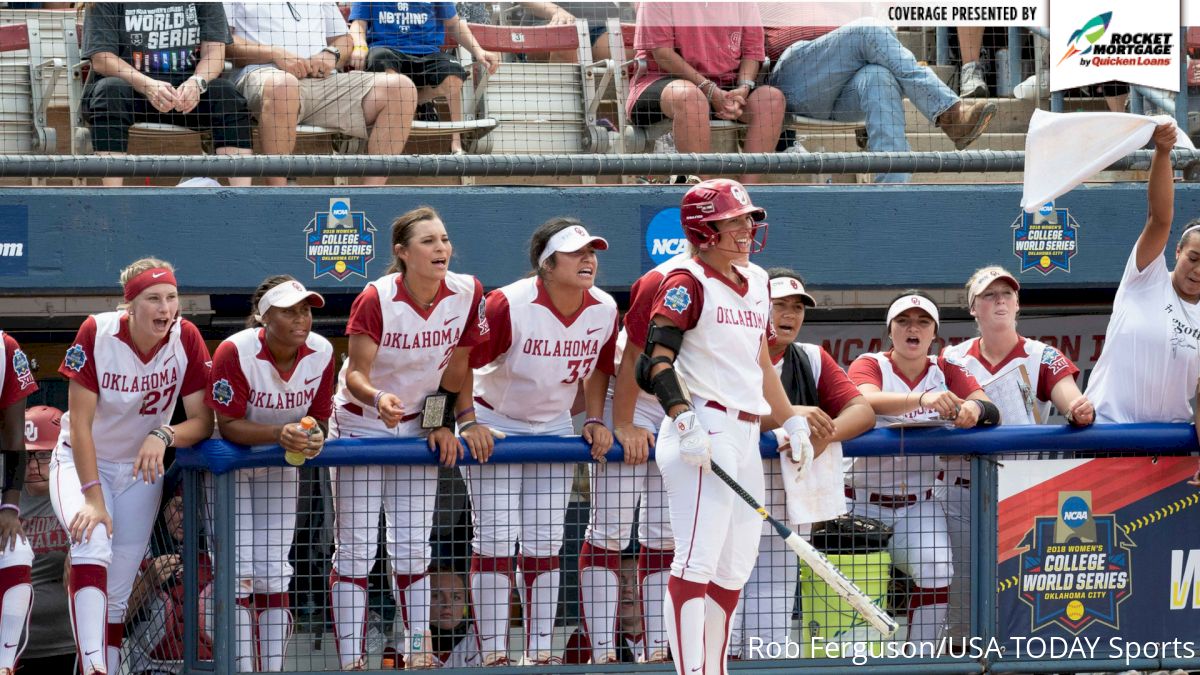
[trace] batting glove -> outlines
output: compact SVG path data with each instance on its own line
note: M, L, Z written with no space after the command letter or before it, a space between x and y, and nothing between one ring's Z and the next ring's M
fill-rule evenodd
M680 439L680 455L682 460L688 464L702 468L706 472L711 471L711 447L708 433L701 425L694 411L688 410L674 418L673 423Z
M798 414L786 420L782 426L787 435L791 451L791 459L797 466L798 472L802 472L812 463L814 456L814 450L810 438L810 428L806 419Z

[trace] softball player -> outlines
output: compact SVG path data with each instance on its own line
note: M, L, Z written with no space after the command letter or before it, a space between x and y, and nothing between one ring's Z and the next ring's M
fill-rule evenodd
M591 647L592 663L617 662L621 645L613 643L619 597L621 552L629 542L636 508L639 526L638 582L636 590L645 609L645 652L636 655L639 661L666 662L668 656L662 609L673 546L661 476L656 464L647 463L648 451L665 414L655 399L637 388L635 372L637 359L645 343L654 297L665 275L690 258L684 254L664 262L640 277L632 286L629 307L617 342L618 364L605 413L625 452L624 463L612 465L594 464L590 465L592 494L590 520L580 556L580 590L584 635Z
M37 425L26 422L25 399L37 389L29 360L14 338L0 330L0 421L3 427L0 473L2 499L0 503L0 675L11 675L25 643L23 639L27 628L32 605L33 591L31 574L34 552L25 535L20 519L21 511L19 505L21 490L26 468L26 435L33 435L36 441Z
M145 257L121 271L125 303L117 310L87 317L58 371L69 380L69 409L62 419L62 430L51 464L51 501L57 516L72 538L69 591L72 624L84 674L119 672L127 600L144 554L161 498L164 454L168 447L192 445L212 435L213 415L205 404L210 354L196 326L179 316L179 295L172 265ZM172 427L169 423L178 399L182 399L187 421Z
M920 291L909 290L893 301L888 310L886 323L893 348L886 352L864 354L852 363L848 374L875 410L879 427L944 420L959 428L998 424L1000 415L977 382L959 362L928 354L940 323L937 305ZM889 548L894 565L912 577L915 588L908 600L908 640L913 643L938 639L946 618L948 589L953 576L953 564L945 516L931 496L938 468L935 456L859 457L846 482L854 513L883 521L894 529Z
M785 513L794 530L806 537L813 524L840 516L847 512L841 442L858 436L874 427L875 413L832 356L819 345L796 342L808 308L816 304L797 273L789 269L775 268L767 271L770 278L771 322L776 337L767 345L773 365L792 404L801 406L810 427L826 429L832 435L813 442L815 457L811 467L799 474L786 455L790 448L783 428L773 430L779 442L781 458L763 461L768 511L782 518ZM768 524L764 523L758 560L744 588L731 639L731 652L745 659L753 657L751 646L784 645L789 638L797 580L798 558ZM785 491L785 481L793 486Z
M774 425L782 424L796 445L799 463L805 468L813 459L807 422L791 408L765 348L770 329L768 284L765 272L748 261L749 254L763 248L756 235L766 232L765 211L753 205L744 187L735 181L719 179L696 184L683 197L681 211L682 226L695 256L668 274L656 292L644 354L639 357L637 380L642 389L654 393L666 413L658 437L656 455L667 493L675 546L664 610L669 641L677 673L724 672L730 627L742 586L750 576L758 551L762 523L755 512L735 499L735 494L708 470L714 459L757 500L765 499L759 443L759 417L769 414Z
M312 332L312 308L324 307L324 299L288 275L277 275L264 279L251 300L253 311L246 329L224 340L214 354L208 405L215 410L221 437L245 445L280 445L286 451L311 457L320 452L331 411L334 379L334 349L327 339ZM235 478L238 579L237 601L239 669L267 672L281 671L292 624L287 592L293 571L288 559L294 533L299 482L295 466L240 469ZM316 419L319 425L311 434L298 424L304 415Z
M529 257L536 274L494 291L487 296L487 316L493 338L470 357L476 371L474 392L479 421L510 435L572 435L571 406L582 385L588 415L581 434L591 444L593 457L600 458L612 445L612 437L602 417L606 390L613 368L618 316L616 303L608 294L594 287L598 266L596 251L608 249L606 240L590 235L577 219L560 217L545 222L533 234ZM520 540L519 562L526 638L524 661L533 664L562 663L551 651L560 584L559 553L563 540L563 523L572 480L571 464L507 464L463 467L471 502L475 528L470 584L481 647L486 665L506 662L509 601L514 576L511 560L514 544Z
M488 340L489 329L484 310L482 285L475 278L447 270L453 247L440 216L432 208L420 207L399 216L392 224L393 263L386 275L368 284L352 305L348 326L349 356L339 376L330 431L333 438L380 437L426 437L430 450L437 453L442 464L453 467L464 452L454 433L456 419L473 456L483 462L491 453L492 436L485 427L475 424L469 393L469 356L473 348ZM345 466L332 470L335 514L335 551L330 585L339 657L342 669L365 668L364 631L367 607L367 578L376 556L379 511L382 506L387 522L387 550L393 574L396 603L406 624L407 642L400 650L410 668L436 666L429 637L430 586L426 573L431 560L429 541L437 483L437 465Z
M978 326L981 335L945 349L943 355L962 364L975 378L999 410L1004 424L1043 424L1049 420L1051 403L1064 413L1070 423L1081 427L1094 422L1095 411L1090 401L1080 391L1073 378L1080 369L1055 347L1019 335L1016 330L1020 285L1014 276L998 265L978 269L966 283L968 307ZM952 637L967 637L970 629L970 463L961 455L941 459L943 467L935 494L946 515L950 540L956 565L947 621Z

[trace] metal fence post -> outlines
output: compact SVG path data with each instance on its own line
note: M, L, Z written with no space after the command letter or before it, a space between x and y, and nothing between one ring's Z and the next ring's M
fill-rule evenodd
M199 531L200 475L198 471L186 470L183 473L183 508L184 546L183 545L184 619L183 651L185 666L189 671L205 668L199 665L198 651L199 617L200 612L199 601Z
M233 485L235 473L231 471L211 476L214 487L212 510L213 514L212 541L214 576L213 648L215 672L219 675L230 675L234 673L237 635L235 609L236 560L235 556L234 499Z
M986 645L995 636L997 627L996 604L997 531L998 462L988 455L978 455L971 458L972 487L977 488L971 491L972 529L971 533L973 594L972 600L971 635L982 638Z

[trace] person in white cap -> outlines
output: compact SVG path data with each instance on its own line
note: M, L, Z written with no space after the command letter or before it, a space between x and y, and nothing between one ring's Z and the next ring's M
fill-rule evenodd
M1113 313L1106 330L1104 348L1088 383L1087 394L1095 405L1097 423L1172 422L1200 421L1200 409L1191 406L1200 378L1200 219L1187 223L1174 248L1175 268L1169 271L1165 252L1174 216L1174 187L1170 153L1177 136L1174 122L1157 126L1152 137L1155 147L1150 171L1147 220L1128 259L1113 304Z
M908 289L891 303L886 316L892 350L861 355L850 365L849 376L876 411L878 427L943 422L962 429L999 423L999 413L976 380L959 361L929 353L939 326L939 308L926 294ZM883 521L894 529L888 548L894 565L912 577L914 587L908 599L908 640L916 644L941 638L947 612L948 594L954 566L945 516L939 504L932 499L938 468L935 456L858 457L846 480L853 513Z
M1005 425L1049 423L1052 404L1074 426L1088 426L1095 420L1095 410L1090 400L1081 392L1074 379L1080 369L1056 347L1020 335L1017 331L1020 283L1003 267L992 265L977 270L966 283L968 309L979 329L979 336L946 348L943 353L946 357L959 362L974 376L999 410ZM955 562L955 575L949 602L948 627L951 637L969 637L971 552L970 545L970 463L961 454L944 458L935 495L946 514ZM1014 458L1030 458L1026 454Z
M251 313L243 330L225 339L214 352L207 403L216 413L221 438L248 446L278 445L293 456L314 457L322 449L332 406L335 353L330 341L312 331L312 309L324 307L324 298L287 274L267 277L251 297ZM235 477L235 554L237 562L236 611L238 638L235 645L239 670L281 671L293 623L287 594L293 571L288 559L295 528L299 481L296 466L268 466L238 470ZM300 425L302 417L314 418L319 426L309 431Z
M120 275L125 301L116 311L88 316L68 350L58 371L69 380L69 409L61 421L62 431L51 462L50 493L55 513L72 538L68 595L82 674L119 672L127 601L145 552L161 497L167 447L188 447L212 435L213 415L205 404L210 354L196 325L180 317L179 293L173 267L160 259L143 258L126 267ZM182 400L186 421L169 424L178 402Z
M656 291L645 348L637 364L636 381L643 390L654 394L665 413L656 443L656 455L668 500L674 550L663 613L676 674L725 672L730 632L740 594L754 567L761 538L761 521L711 469L716 463L761 504L766 499L760 446L760 419L785 428L801 471L812 461L810 431L801 409L792 406L769 359L767 344L771 334L768 280L764 270L750 262L749 255L761 251L766 234L765 211L753 204L745 188L735 180L717 179L697 183L682 197L681 222L693 257L668 273ZM813 438L828 438L831 428L813 427Z
M486 312L493 337L470 356L475 373L475 401L478 420L503 433L527 435L571 435L572 404L582 386L587 418L582 429L583 439L590 444L593 459L602 459L614 440L603 418L607 384L614 371L618 310L612 297L594 286L598 270L597 251L609 248L606 239L589 234L580 220L556 216L537 228L530 243L530 262L535 274L491 292L487 297ZM525 663L535 664L561 663L561 656L551 652L560 584L559 550L563 544L565 512L572 484L572 463L473 465L462 469L470 495L474 520L470 589L485 665L507 662L508 602L515 578L511 556L518 539L525 636Z
M330 430L332 438L378 437L393 438L423 437L441 465L453 468L465 452L455 433L456 428L475 459L486 462L492 451L492 434L476 421L471 403L469 359L473 349L487 342L490 334L484 306L482 285L476 278L448 270L453 248L445 225L434 208L419 207L399 215L391 226L393 262L384 276L367 284L352 306L346 332L349 336L348 358L339 375ZM379 511L383 509L387 528L387 552L393 577L391 585L408 638L396 634L386 656L398 661L401 656L409 667L431 667L437 664L430 636L430 582L426 574L432 558L429 543L438 483L438 466L433 462L416 465L364 465L335 467L331 473L335 515L335 547L330 584L338 656L342 669L364 669L366 660L364 641L368 599L368 576L376 561Z
M810 426L834 429L829 437L812 440L815 456L811 467L800 473L790 458L788 438L782 427L773 430L780 447L780 458L764 460L767 510L781 519L785 516L794 530L807 538L813 524L833 519L847 512L841 442L858 436L874 427L874 411L837 362L821 345L796 341L808 309L817 306L814 297L806 291L803 279L795 271L784 268L767 269L772 308L771 321L776 337L768 345L769 355L792 405L801 406ZM743 659L765 658L770 644L785 644L789 637L796 590L798 558L765 522L758 560L743 592L731 639L731 653Z

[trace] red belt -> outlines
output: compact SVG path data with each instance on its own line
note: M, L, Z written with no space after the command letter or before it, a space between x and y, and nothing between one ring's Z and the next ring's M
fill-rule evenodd
M955 486L968 487L970 486L970 479L964 478L959 476L955 478L954 483ZM945 478L944 471L939 471L937 474L937 480L944 480Z
M759 423L760 417L757 415L738 410L736 411L732 411L737 413L737 420L752 423ZM715 401L710 400L705 403L705 407L715 409L724 412L730 412L730 410L723 405Z
M342 405L343 409L350 413L361 417L365 417L364 410L360 405L352 402L348 402ZM421 411L418 411L409 415L403 416L400 419L400 423L404 423L415 419L421 415Z
M867 501L880 507L892 509L906 508L915 504L921 500L921 496L916 494L900 495L888 495L872 493L868 497ZM845 496L850 499L856 499L856 493L853 488L845 487ZM927 490L924 495L924 499L928 500L932 498L932 490Z
M482 398L477 396L478 397L474 397L474 401L478 404L490 410L494 410L494 407Z

